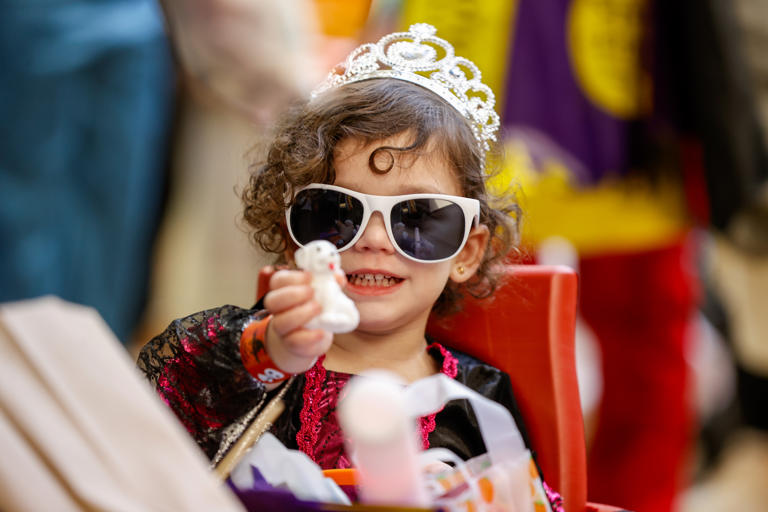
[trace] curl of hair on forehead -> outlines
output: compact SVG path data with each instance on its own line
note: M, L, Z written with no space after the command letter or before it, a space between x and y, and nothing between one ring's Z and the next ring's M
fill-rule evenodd
M396 79L382 78L348 84L324 93L310 102L294 107L279 123L264 160L251 166L251 178L242 193L244 205L243 218L254 242L265 251L275 253L279 262L292 244L287 233L284 216L296 189L311 183L332 183L335 179L334 164L335 150L342 140L353 138L366 145L405 133L408 137L403 147L381 146L373 150L369 157L369 167L374 174L390 172L399 156L429 154L443 159L455 174L464 196L480 200L481 207L480 222L488 226L492 237L477 275L460 287L475 296L489 296L495 287L493 264L508 253L516 237L516 225L509 213L517 213L517 204L509 198L491 197L486 189L485 153L478 145L467 120L456 110L436 94L420 86ZM435 307L438 311L447 311L458 306L459 287L450 282Z
M395 164L395 158L391 151L398 148L394 148L390 146L381 146L370 153L368 164L370 170L376 174L385 174L392 170ZM378 167L377 160L381 161L383 156L387 159L387 163L385 167Z
M376 148L370 153L368 160L368 167L375 174L385 174L389 172L394 168L396 164L404 166L403 158L410 156L417 157L433 157L431 146L435 144L430 144L430 140L422 140L424 134L413 136L409 131L404 138L405 140L412 139L410 143L404 146L383 145ZM439 151L437 157L448 160L443 151ZM458 176L455 166L451 163L450 168L454 175Z

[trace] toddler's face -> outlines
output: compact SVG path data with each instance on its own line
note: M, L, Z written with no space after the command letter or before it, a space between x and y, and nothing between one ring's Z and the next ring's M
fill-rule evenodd
M350 282L344 291L356 304L361 316L358 331L376 333L390 332L410 327L422 329L434 303L442 291L455 265L454 259L436 263L419 263L404 257L395 250L387 234L383 218L379 212L375 212L358 241L350 248L341 253L342 266ZM417 156L392 152L396 162L391 170L382 174L374 173L369 167L369 157L374 150L382 146L404 147L411 141L404 134L393 137L364 146L356 139L344 139L337 147L334 162L336 178L333 184L367 194L382 195L399 195L413 193L434 193L461 196L462 192L458 181L449 165L441 158L433 154Z

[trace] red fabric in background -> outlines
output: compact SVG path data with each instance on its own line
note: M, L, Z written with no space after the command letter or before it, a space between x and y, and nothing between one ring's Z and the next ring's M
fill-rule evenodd
M683 242L670 247L638 253L606 255L581 259L580 306L584 320L593 329L602 351L604 378L604 393L594 440L588 460L588 496L591 501L612 503L639 512L671 511L680 486L693 435L692 413L688 390L689 370L684 357L691 319L697 300L692 258L687 244Z

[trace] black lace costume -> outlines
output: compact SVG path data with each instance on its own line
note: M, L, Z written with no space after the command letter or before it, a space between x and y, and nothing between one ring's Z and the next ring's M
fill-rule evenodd
M216 463L277 390L267 393L262 384L250 376L241 362L239 347L239 334L245 320L252 315L258 318L265 316L266 312L256 309L248 310L233 306L224 306L191 315L175 321L161 334L145 345L138 358L138 366L148 377L163 400L174 412L209 458ZM454 379L510 409L528 445L522 420L514 399L508 375L467 355L433 344L429 349L439 366L450 372L451 362L456 361ZM465 459L486 452L471 406L462 399L448 403L434 418L434 427L428 434L428 446L446 447ZM283 396L287 408L270 429L289 448L298 448L297 436L302 426L301 414L307 394L307 375L299 375L283 385L288 387ZM331 380L344 382L343 374L329 372Z

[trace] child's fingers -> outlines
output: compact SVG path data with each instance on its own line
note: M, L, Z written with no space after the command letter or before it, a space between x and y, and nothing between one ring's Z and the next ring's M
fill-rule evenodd
M275 313L272 320L273 327L276 334L283 338L289 333L303 326L322 312L322 307L316 300L309 300L309 301L278 313Z
M270 290L276 290L283 287L293 285L303 285L310 284L313 276L308 272L300 270L292 270L284 269L276 272L270 277L269 286Z
M306 329L298 329L288 334L282 339L286 350L296 357L304 359L313 359L323 354L329 349L333 339L332 333L322 330L316 329L312 330ZM292 369L286 368L287 372Z
M264 307L273 314L278 314L289 309L305 303L314 297L314 291L311 286L304 284L299 285L290 285L270 291L264 298Z

